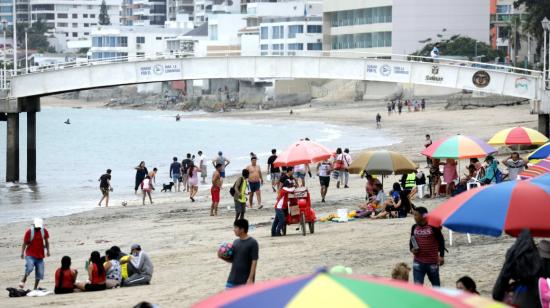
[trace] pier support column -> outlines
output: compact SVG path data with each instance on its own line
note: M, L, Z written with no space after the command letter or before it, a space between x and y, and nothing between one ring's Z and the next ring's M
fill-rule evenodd
M27 112L27 183L36 183L36 112Z
M538 128L539 132L540 132L546 136L549 137L550 131L550 115L548 114L538 114Z
M7 113L7 144L6 167L6 182L15 182L19 181L19 117L19 113Z

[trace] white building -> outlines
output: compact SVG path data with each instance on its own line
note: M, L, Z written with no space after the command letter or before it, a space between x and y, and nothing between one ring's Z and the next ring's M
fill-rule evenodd
M56 39L54 43L56 51L64 51L68 49L66 41L89 36L92 28L97 27L100 10L102 0L77 0L73 1L59 0L30 0L31 14L31 21L34 22L40 20L46 23L52 30L53 35ZM120 21L120 1L116 0L106 0L107 7L111 25L118 26Z
M124 26L140 26L159 25L163 25L167 19L167 5L166 0L122 0L121 16L120 23Z
M88 54L92 60L98 60L105 59L143 57L159 55L167 52L167 41L175 38L191 29L169 29L158 27L101 27L92 31L91 36L91 48Z
M166 11L166 21L175 21L178 15L184 14L189 16L193 16L194 6L195 8L194 0L167 0L166 3L167 6Z
M300 51L318 51L322 50L322 29L323 23L321 17L301 17L283 18L279 17L277 18L262 18L260 25L260 45L261 55L295 55L300 53Z
M489 39L489 1L469 0L376 0L356 0L352 1L330 0L324 0L324 49L364 51L384 53L409 54L421 49L427 41L433 42L449 38L454 35L467 36L488 43Z

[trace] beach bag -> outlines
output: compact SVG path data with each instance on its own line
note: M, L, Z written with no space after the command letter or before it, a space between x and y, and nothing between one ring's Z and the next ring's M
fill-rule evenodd
M235 188L237 181L236 181L232 187L231 187L229 191L230 195L234 197L236 193L236 188ZM242 183L241 181L241 186L243 182L244 184L244 178L241 177ZM240 191L240 188L239 189Z
M333 168L336 170L340 170L344 169L344 165L343 160L339 159L335 161L334 164Z
M334 180L338 180L340 175L340 171L336 170L335 169L332 173L332 176Z

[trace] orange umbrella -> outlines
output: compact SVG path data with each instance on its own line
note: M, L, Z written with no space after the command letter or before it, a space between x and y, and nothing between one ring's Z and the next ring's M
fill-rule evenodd
M318 143L311 141L306 140L302 140L293 144L283 152L279 155L274 163L274 166L293 166L303 164L313 163L325 160L333 156L333 151L322 145Z

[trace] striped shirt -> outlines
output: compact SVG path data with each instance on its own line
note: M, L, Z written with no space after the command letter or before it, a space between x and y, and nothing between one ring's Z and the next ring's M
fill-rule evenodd
M416 225L413 232L415 239L418 243L419 249L418 253L414 257L414 261L427 264L437 264L439 255L439 244L434 233L434 228L428 225L422 226Z

